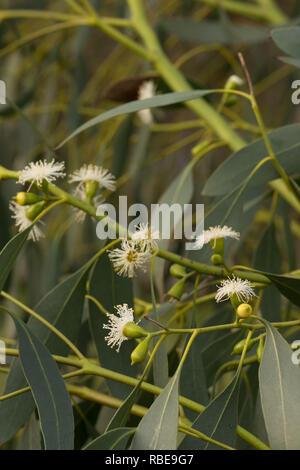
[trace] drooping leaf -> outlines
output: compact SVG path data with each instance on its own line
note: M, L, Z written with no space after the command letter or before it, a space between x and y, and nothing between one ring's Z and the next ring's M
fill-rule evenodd
M296 59L300 59L300 27L294 26L286 27L274 30L272 33L272 37L275 42L279 48Z
M266 331L267 335L263 354L259 370L259 378L262 408L270 445L273 450L300 450L300 371L298 366L292 363L292 351L286 341L276 329L272 325L265 321Z
M25 425L20 444L20 450L41 450L42 447L41 442L41 433L39 423L34 413L33 412L30 418Z
M125 427L121 427L109 431L94 440L85 447L84 446L83 450L106 450L104 451L113 450L124 450L126 446L129 439L134 432L136 428Z
M158 204L159 205L152 215L152 223L158 215L160 210L159 206L165 204L170 207L174 204L179 204L183 215L184 209L184 204L190 203L193 193L194 184L193 181L192 170L195 164L195 161L191 161L186 167L172 182L159 199ZM163 292L163 283L164 261L160 259L156 259L155 261L154 272L157 287L161 295ZM167 249L170 240L161 240L158 246L162 249ZM179 212L175 217L174 213L174 229L182 220ZM165 218L166 214L165 212L163 218L161 215L162 223L166 222ZM161 234L164 230L160 230Z
M239 369L230 383L223 392L218 395L205 409L194 422L191 427L201 432L210 438L218 441L231 447L235 447L236 435L236 429L238 422L238 410L239 380L240 372ZM200 440L191 436L186 436L181 444L180 449L199 450L220 450L220 447L205 441Z
M191 347L182 367L180 383L180 394L185 397L204 405L208 405L208 395L205 370L203 360L201 342L196 341L197 337L193 342ZM195 413L190 410L186 409L186 414L189 419L195 419ZM194 317L191 324L190 328L196 328L196 323Z
M35 337L21 320L13 314L11 314L16 326L18 334L20 359L25 376L27 381L30 386L39 414L43 437L46 450L72 450L74 441L74 422L71 401L58 368L48 350L37 337Z
M172 450L176 449L177 442L178 418L178 391L180 372L178 368L175 374L161 393L156 399L140 422L136 430L131 447L132 450Z
M75 342L80 328L87 276L92 264L88 263L86 265L70 276L49 292L39 303L35 308L36 312L43 317L62 332L72 341ZM6 442L9 438L13 436L29 417L35 406L31 393L28 392L0 403L0 443ZM45 344L51 353L60 354L67 354L68 348L65 343L40 322L31 316L27 324L28 329L44 344ZM10 369L5 387L4 394L10 393L26 386L26 382L19 359L15 359Z
M281 270L281 265L280 250L276 238L276 229L274 224L270 224L266 229L258 243L254 258L254 262L253 264L256 269L263 270L274 273L279 273ZM260 306L264 319L265 318L270 321L280 321L281 317L281 308L280 293L275 286L272 285L265 288L262 300Z
M165 20L162 24L164 29L178 37L185 40L201 44L225 44L236 45L254 43L260 42L268 39L269 29L265 27L241 25L236 25L226 22L225 25L222 21L204 20L197 22L193 21L187 18L174 18Z
M207 181L203 191L203 195L213 196L225 194L238 187L247 177L257 164L264 158L269 156L263 139L261 138L238 151L234 153L222 163ZM288 174L290 175L299 171L299 167L298 158L300 146L299 134L300 128L300 124L286 125L268 133L272 148L275 153L278 160ZM273 165L267 161L260 169L250 183L250 187L257 187L262 186L272 179L278 178L278 174Z
M29 227L24 231L19 233L12 238L4 247L0 253L0 291L2 290L8 277L10 272L17 257L21 249L28 237L31 227Z
M262 271L258 271L268 277L281 293L284 296L297 306L300 306L300 277L293 277L290 275L279 275Z
M77 135L86 130L105 121L114 117L139 111L143 109L166 106L177 103L193 100L207 95L213 93L213 90L199 90L195 91L191 91L174 93L169 93L162 95L158 95L152 98L141 100L137 100L114 108L91 119L79 127L58 145L57 148L61 148L64 144Z

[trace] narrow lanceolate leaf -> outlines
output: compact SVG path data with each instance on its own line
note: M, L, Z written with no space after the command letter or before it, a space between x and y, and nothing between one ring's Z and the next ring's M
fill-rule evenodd
M91 266L88 262L86 265L68 277L43 297L34 310L63 333L72 341L75 342L80 328L87 276ZM0 403L0 443L4 443L13 436L26 421L35 408L35 404L30 391ZM53 353L62 355L67 354L68 348L65 343L40 322L31 316L27 324L28 329ZM4 392L4 394L13 392L27 385L19 359L17 357L13 362L9 372Z
M31 227L29 227L24 231L19 233L12 238L4 247L0 253L0 291L2 290L17 257L29 234Z
M18 319L15 315L11 314L15 322L18 334L20 358L27 381L31 388L34 399L39 413L41 428L44 440L46 450L70 450L73 448L74 435L74 424L72 408L70 398L58 368L55 362L46 347L42 344L40 340L33 335L22 321Z
M279 273L281 270L281 261L280 250L276 238L276 231L275 224L271 223L267 228L260 239L257 246L254 258L253 266L257 269L263 270L274 273ZM280 321L281 317L281 305L280 292L273 284L265 288L263 297L260 306L262 312L262 316L269 321Z
M137 400L139 393L141 384L144 379L145 373L141 377L139 381L131 392L126 399L118 409L112 418L108 425L106 429L106 433L117 428L120 428L126 425L131 409Z
M31 416L29 420L25 425L20 444L20 450L42 450L42 441L40 428L38 420L36 417L34 412Z
M260 273L268 277L281 293L283 295L293 303L298 306L300 306L300 277L295 277L284 275L279 275L262 271L257 271Z
M83 450L124 450L130 437L135 430L135 428L123 427L124 428L119 428L111 430L100 436L87 445Z
M178 391L180 372L178 370L161 393L156 399L145 416L143 417L138 426L134 436L131 448L133 450L175 450L177 443L178 417Z
M210 438L223 443L231 447L235 447L236 435L236 429L238 422L238 407L239 385L239 379L240 371L238 371L231 382L222 393L218 395L198 417L193 424L192 428L196 429ZM200 450L219 450L222 448L205 441L202 441L191 436L186 436L179 449Z
M137 100L114 108L91 119L79 127L60 143L57 148L61 148L64 144L77 135L86 130L107 120L121 115L133 113L145 109L166 106L196 99L214 92L213 90L195 90L186 92L170 93L156 96L152 98L141 100Z
M265 145L264 140L261 138L234 153L221 164L210 177L207 181L203 190L203 195L212 196L222 195L230 192L241 185L246 179L258 163L264 158L268 156L268 152ZM283 167L288 175L297 174L299 170L299 162L298 158L300 145L299 140L299 136L300 124L292 124L277 129L268 133L269 138L274 152L279 162ZM262 187L271 180L278 178L278 174L272 163L268 162L261 167L261 168L250 181L249 187Z
M300 450L300 371L298 365L295 365L292 360L292 351L289 345L277 330L272 325L265 321L266 329L266 342L259 370L259 379L262 409L271 448L275 450Z

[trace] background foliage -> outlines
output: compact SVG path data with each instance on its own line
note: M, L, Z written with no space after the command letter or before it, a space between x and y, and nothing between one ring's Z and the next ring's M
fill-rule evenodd
M177 367L189 339L182 335L169 335L158 350L145 385L138 382L146 364L130 366L130 356L135 341L124 342L120 354L107 347L101 325L107 321L95 302L86 298L87 292L111 313L115 304L135 305L136 314L149 316L175 328L199 328L229 323L233 320L231 303L216 304L212 295L219 277L208 276L205 270L193 303L194 278L186 284L184 298L170 303L167 294L174 281L167 268L175 259L160 257L154 264L157 310L153 306L149 272L139 274L133 281L116 275L106 254L96 260L92 258L105 244L96 238L96 222L88 216L83 224L74 223L74 209L66 204L54 209L44 218L46 237L37 243L25 242L28 233L16 234L8 203L20 188L12 178L0 183L0 287L23 304L12 304L7 294L2 296L2 308L0 318L0 333L8 348L18 348L21 358L13 360L13 349L6 366L0 366L0 389L4 395L26 388L21 394L0 401L0 444L2 449L76 449L87 448L182 449L220 448L215 440L231 448L300 448L300 372L292 363L289 343L299 338L300 281L298 272L300 227L299 176L299 108L291 102L292 82L298 79L300 31L300 4L294 0L278 1L227 2L182 0L144 1L147 17L164 52L195 94L155 98L151 105L155 121L148 127L127 107L116 111L113 119L103 113L137 99L139 86L146 80L154 80L157 95L185 91L175 72L136 53L104 29L109 25L141 44L126 22L130 17L130 2L97 0L92 2L3 0L0 11L0 77L7 85L7 106L0 105L1 166L18 172L28 163L54 154L66 163L68 174L88 162L108 167L117 179L117 190L108 200L117 205L118 195L128 195L128 203L205 203L205 226L226 224L241 232L241 242L226 244L226 264L247 266L265 273L267 282L259 312L266 321L267 342L261 364L254 349L246 353L243 368L238 355L231 356L234 345L245 337L245 329L215 330L196 336L182 366ZM232 105L222 103L222 94L202 91L223 89L230 74L245 75L237 55L243 51L264 125L260 125L248 99L239 96ZM90 361L83 364L82 372L73 378L75 356L61 339L28 311L29 307L70 339ZM209 246L198 252L184 252L184 244L172 241L160 247L198 262L210 264L211 250ZM199 114L194 104L200 96L224 119L234 136L207 122L210 113ZM270 155L263 132L267 131L273 153L290 180L289 192L270 160L249 180L249 175L263 159ZM54 152L54 148L88 121L87 127ZM283 330L285 341L270 322L292 322ZM52 12L77 15L77 19L51 17ZM96 12L100 21L90 24L84 19ZM180 432L177 436L178 394L179 399ZM153 326L143 318L142 325L149 330ZM240 90L249 92L247 81ZM76 4L86 15L73 9ZM66 181L62 188L71 191ZM119 410L111 422L115 407Z

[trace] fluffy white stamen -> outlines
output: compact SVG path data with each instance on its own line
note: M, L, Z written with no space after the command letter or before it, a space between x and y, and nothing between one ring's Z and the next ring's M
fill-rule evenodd
M13 213L12 218L15 218L15 223L18 228L19 232L22 232L32 224L32 220L29 219L26 214L26 209L31 206L20 206L14 201L9 204L10 209ZM44 236L44 235L40 228L35 224L29 234L28 239L32 239L33 241L37 241ZM41 223L40 221L36 223Z
M36 162L31 162L20 172L18 182L24 184L27 182L31 182L31 186L34 183L41 185L44 180L49 183L53 183L56 179L65 176L64 170L65 166L64 162L57 162L56 163L54 159L50 162L40 160Z
M216 302L221 302L230 299L235 294L240 302L247 302L253 297L257 297L253 289L253 284L247 279L243 280L237 277L233 276L233 278L229 278L225 280L222 280L220 286L217 286L218 288L215 298Z
M123 330L125 326L128 322L134 322L134 312L132 308L129 308L127 304L119 305L115 306L115 308L117 311L117 315L107 313L108 319L109 317L108 324L103 324L103 328L109 330L109 332L105 339L108 345L112 348L117 346L117 352L119 352L120 347L122 343L128 339L127 337L123 335Z
M145 265L149 259L151 255L149 251L141 249L134 240L130 240L124 239L121 244L121 248L117 248L109 252L109 257L113 265L116 272L120 275L126 276L130 278L134 277L136 268L140 268L145 271L146 267Z
M89 181L93 182L97 182L101 188L105 188L109 190L114 191L116 187L115 179L114 175L111 174L109 170L99 166L91 164L87 165L85 164L78 170L74 171L74 173L69 176L69 183L78 183L80 188L82 188L84 184Z

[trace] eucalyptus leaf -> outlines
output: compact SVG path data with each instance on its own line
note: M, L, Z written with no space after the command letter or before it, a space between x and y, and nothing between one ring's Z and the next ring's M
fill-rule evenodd
M72 341L76 341L80 329L86 282L88 273L91 267L89 262L80 269L68 277L62 282L48 293L38 304L35 308L36 312L57 328L63 333ZM0 403L0 443L5 442L17 432L19 428L23 425L33 411L35 406L34 401L30 392L27 392ZM36 319L31 317L27 324L28 329L44 344L45 344L51 353L60 354L66 354L69 348L53 333L44 325ZM4 394L10 393L26 386L26 382L19 359L15 359L10 369L5 387Z
M279 332L268 322L264 321L266 328L266 340L259 371L259 377L261 400L264 418L271 448L274 450L300 450L300 372L299 367L292 362L292 351L289 345Z
M175 374L164 389L156 399L140 422L136 430L131 447L132 450L175 450L177 445L178 419L178 392L180 372L178 368Z
M73 132L57 146L57 149L62 147L66 143L77 135L84 131L109 119L122 115L136 112L145 109L157 107L168 106L175 103L179 103L196 99L205 96L214 92L213 90L197 90L191 91L173 93L169 93L142 100L138 100L118 106L91 119L79 127Z
M34 336L22 321L15 315L11 313L17 329L19 341L19 347L20 359L27 381L30 386L39 414L42 432L46 450L72 450L74 441L74 422L71 401L63 380L61 377L58 367L47 349L38 338Z
M225 194L240 186L257 164L268 155L264 140L261 138L256 141L244 147L240 150L234 153L222 163L210 177L204 187L203 194L209 196L215 196ZM300 147L300 141L299 136L300 128L300 124L292 124L277 129L268 133L272 148L279 162L289 175L299 172L299 163L298 159ZM278 178L278 174L274 167L270 162L266 162L255 175L250 182L250 186L257 187L264 185L270 180Z
M230 383L221 394L218 395L204 410L193 423L192 428L196 429L210 438L218 441L231 447L235 447L236 437L236 429L238 422L238 410L239 382L240 372L239 369ZM180 448L182 450L220 450L220 447L208 442L200 440L191 436L186 436L182 442Z
M252 44L261 42L269 38L269 30L267 27L259 26L237 25L227 22L225 25L222 21L208 20L204 20L197 22L191 20L187 18L173 18L162 21L163 26L166 31L175 35L175 36L185 40L201 44L220 44L229 45Z
M106 450L104 451L113 450L124 450L129 439L136 429L128 427L124 427L120 428L113 429L100 436L87 445L83 450Z
M3 248L0 253L0 291L2 290L9 275L15 261L21 249L28 237L30 231L32 227L30 226L24 231L19 233L12 238Z
M300 27L294 26L285 27L272 31L272 37L275 42L279 48L285 52L293 57L293 58L300 59Z

